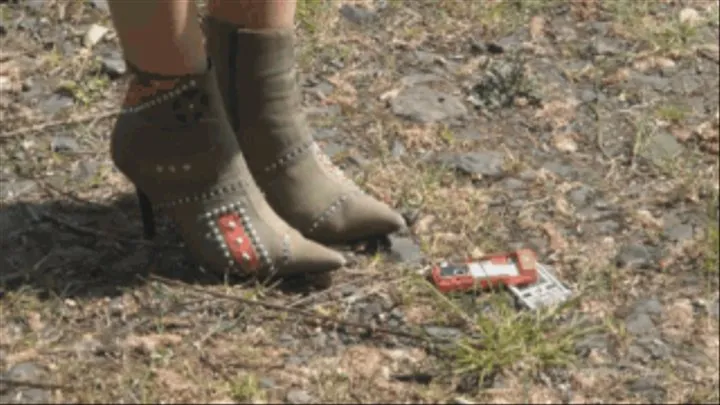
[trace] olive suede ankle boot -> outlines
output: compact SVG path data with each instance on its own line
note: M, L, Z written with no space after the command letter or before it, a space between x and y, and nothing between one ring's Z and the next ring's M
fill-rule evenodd
M217 67L216 72L229 118L252 173L273 209L286 221L310 239L327 244L339 244L392 233L406 225L403 217L383 203L363 192L336 167L314 142L301 110L299 89L296 80L294 54L294 34L293 30L247 30L209 16L206 21L207 48Z
M339 268L345 262L341 254L307 239L281 219L265 201L246 164L224 110L215 75L210 62L206 73L184 76L166 77L137 71L131 83L120 115L111 136L111 154L115 165L137 186L147 237L154 232L151 205L166 212L176 225L188 249L200 265L214 272L238 272L261 277L282 276L297 273L325 272Z

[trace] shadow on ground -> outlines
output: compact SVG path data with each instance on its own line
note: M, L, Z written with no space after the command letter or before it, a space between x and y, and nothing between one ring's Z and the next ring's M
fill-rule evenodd
M193 262L169 224L160 216L156 239L150 242L143 239L142 225L135 195L121 194L105 205L87 201L47 200L39 202L26 201L0 205L0 248L4 254L0 258L0 291L3 295L9 291L31 290L41 298L58 297L84 297L91 298L116 296L126 290L147 282L151 275L194 284L256 283L248 278L207 273ZM277 287L286 292L300 292L318 286L300 278L281 280Z

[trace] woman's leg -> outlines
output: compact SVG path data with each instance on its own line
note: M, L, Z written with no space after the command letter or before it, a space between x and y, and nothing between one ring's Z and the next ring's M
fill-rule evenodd
M252 29L274 29L293 28L294 25L297 0L209 0L208 5L208 13L212 16L245 28Z
M133 66L133 78L111 137L111 153L116 166L138 187L142 208L151 204L167 213L174 221L186 245L196 260L208 270L218 272L240 272L265 276L305 272L322 272L336 269L345 262L341 254L306 239L279 217L266 202L253 179L225 113L214 70L207 58L194 4L188 0L118 0L110 2L112 16L128 63ZM143 215L144 221L151 221L151 215Z
M155 1L151 0L109 0L111 15L121 43L125 58L133 65L144 71L168 75L177 75L202 72L206 68L207 58L201 28L197 21L197 12L194 0Z
M311 239L328 244L341 243L383 235L396 231L404 225L403 217L383 203L364 193L333 166L314 142L301 111L300 93L296 82L294 52L294 14L296 5L294 0L209 0L208 45L215 63L227 110L242 149L255 178L272 207L291 225Z

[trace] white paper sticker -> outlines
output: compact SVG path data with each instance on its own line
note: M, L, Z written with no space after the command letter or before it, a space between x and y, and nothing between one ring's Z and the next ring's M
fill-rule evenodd
M506 276L518 276L519 273L515 264L514 263L504 264L494 264L490 261L484 261L482 262L474 262L469 264L468 267L472 276L476 278L484 278Z

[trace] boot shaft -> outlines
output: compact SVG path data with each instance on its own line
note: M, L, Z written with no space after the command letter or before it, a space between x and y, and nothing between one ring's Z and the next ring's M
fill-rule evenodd
M155 201L172 200L186 194L200 191L210 184L221 184L233 181L228 174L228 169L240 155L238 146L229 127L213 69L210 65L205 73L190 75L149 79L137 73L131 80L121 112L111 136L111 155L117 167Z
M304 122L295 68L295 37L292 29L274 30L252 30L242 29L232 24L208 17L207 22L207 43L209 53L217 65L216 71L225 106L241 147L251 168L278 161L283 156L313 142Z

